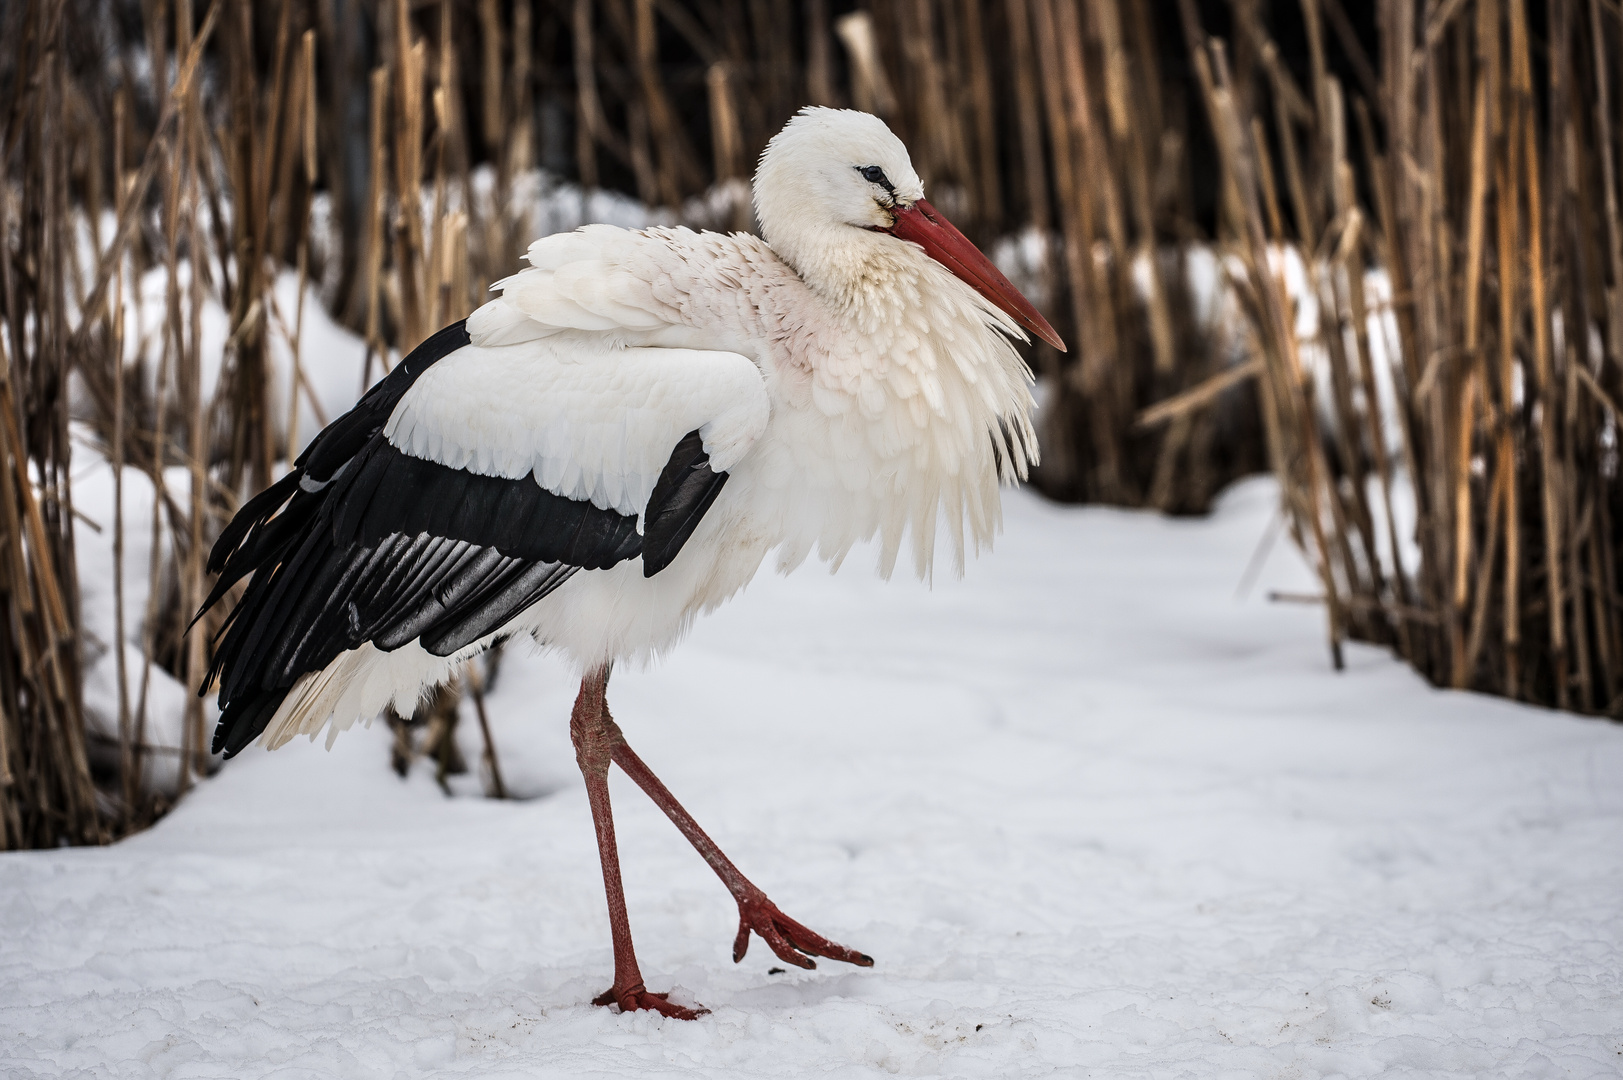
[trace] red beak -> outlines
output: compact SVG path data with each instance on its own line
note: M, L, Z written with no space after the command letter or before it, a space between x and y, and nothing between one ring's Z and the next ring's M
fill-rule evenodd
M917 244L929 255L1007 314L1017 323L1060 351L1067 351L1063 341L1043 316L975 246L925 199L920 198L909 207L894 207L894 225L885 232Z

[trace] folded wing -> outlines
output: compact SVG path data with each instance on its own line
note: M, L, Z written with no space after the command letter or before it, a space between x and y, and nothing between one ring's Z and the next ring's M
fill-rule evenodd
M522 313L502 299L424 342L311 444L287 476L248 503L222 533L210 556L210 569L221 574L204 611L250 574L249 586L219 631L209 682L219 679L222 714L213 747L233 755L262 733L297 681L367 643L386 653L414 641L436 656L448 656L488 638L580 570L602 570L641 556L645 576L656 574L675 558L726 482L727 472L766 426L767 399L754 363L732 352L636 347L584 325L554 326ZM481 324L506 329L475 338Z

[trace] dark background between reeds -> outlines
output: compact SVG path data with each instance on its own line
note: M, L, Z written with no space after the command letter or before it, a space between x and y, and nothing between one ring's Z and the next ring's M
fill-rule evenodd
M160 665L194 687L207 666L207 634L182 632L207 587L206 546L240 501L269 481L298 432L274 423L266 290L286 267L319 284L328 310L366 339L378 366L480 303L489 282L511 271L539 225L522 193L536 176L625 192L693 226L751 229L746 180L765 141L803 104L850 105L879 113L906 140L934 201L984 248L1024 237L1022 281L1073 348L1029 353L1043 384L1041 489L1051 497L1200 513L1232 478L1269 469L1281 480L1283 524L1319 572L1323 605L1332 662L1348 637L1389 645L1434 683L1616 718L1623 709L1617 404L1623 392L1623 243L1618 206L1622 9L1616 0L893 0L289 0L10 0L0 11L0 665L0 849L109 840L152 821L173 797L145 783L144 715L121 702L115 756L86 752L68 425L83 423L108 461L152 477L173 551L144 610L118 613ZM166 327L137 365L120 365L124 267L168 271ZM197 312L208 294L226 307L231 330L219 393L204 400ZM1200 317L1189 264L1214 255L1235 325ZM187 718L182 785L209 767L200 705ZM190 473L190 493L166 495L162 468ZM1298 332L1302 293L1317 299L1318 326ZM1300 254L1301 286L1287 290L1285 250Z

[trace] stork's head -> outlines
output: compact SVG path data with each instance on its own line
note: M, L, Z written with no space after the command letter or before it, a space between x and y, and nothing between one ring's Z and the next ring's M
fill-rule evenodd
M915 245L1031 332L1063 351L1066 346L1045 319L971 242L925 200L923 185L903 144L879 118L858 111L811 107L802 110L771 140L761 158L754 184L755 209L765 241L814 288L845 300L874 283L875 274L894 258L916 257Z

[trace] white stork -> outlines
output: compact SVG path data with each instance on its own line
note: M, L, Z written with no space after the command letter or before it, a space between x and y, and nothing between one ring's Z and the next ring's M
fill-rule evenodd
M613 987L597 1002L684 1018L698 1015L646 989L634 955L622 891L606 776L612 761L648 793L721 877L741 911L733 958L741 960L754 930L783 961L811 969L814 955L869 967L873 961L792 921L734 867L626 743L604 702L611 665L664 652L694 620L746 586L770 552L785 572L813 553L836 566L856 543L878 537L881 574L889 575L905 540L921 577L930 571L940 522L959 569L967 547L988 545L1000 523L998 483L1023 478L1036 458L1029 371L1012 345L1027 329L1062 349L1055 331L994 266L929 204L904 146L875 116L811 107L794 117L763 153L753 190L762 237L591 226L534 242L528 268L495 285L499 297L425 341L310 444L286 476L245 505L214 545L209 568L221 575L203 610L253 574L218 635L209 684L218 679L221 715L213 747L231 757L257 738L274 749L299 734L335 733L391 704L404 714L466 659L502 639L524 636L567 657L584 673L570 728L596 827L610 915L615 967Z

